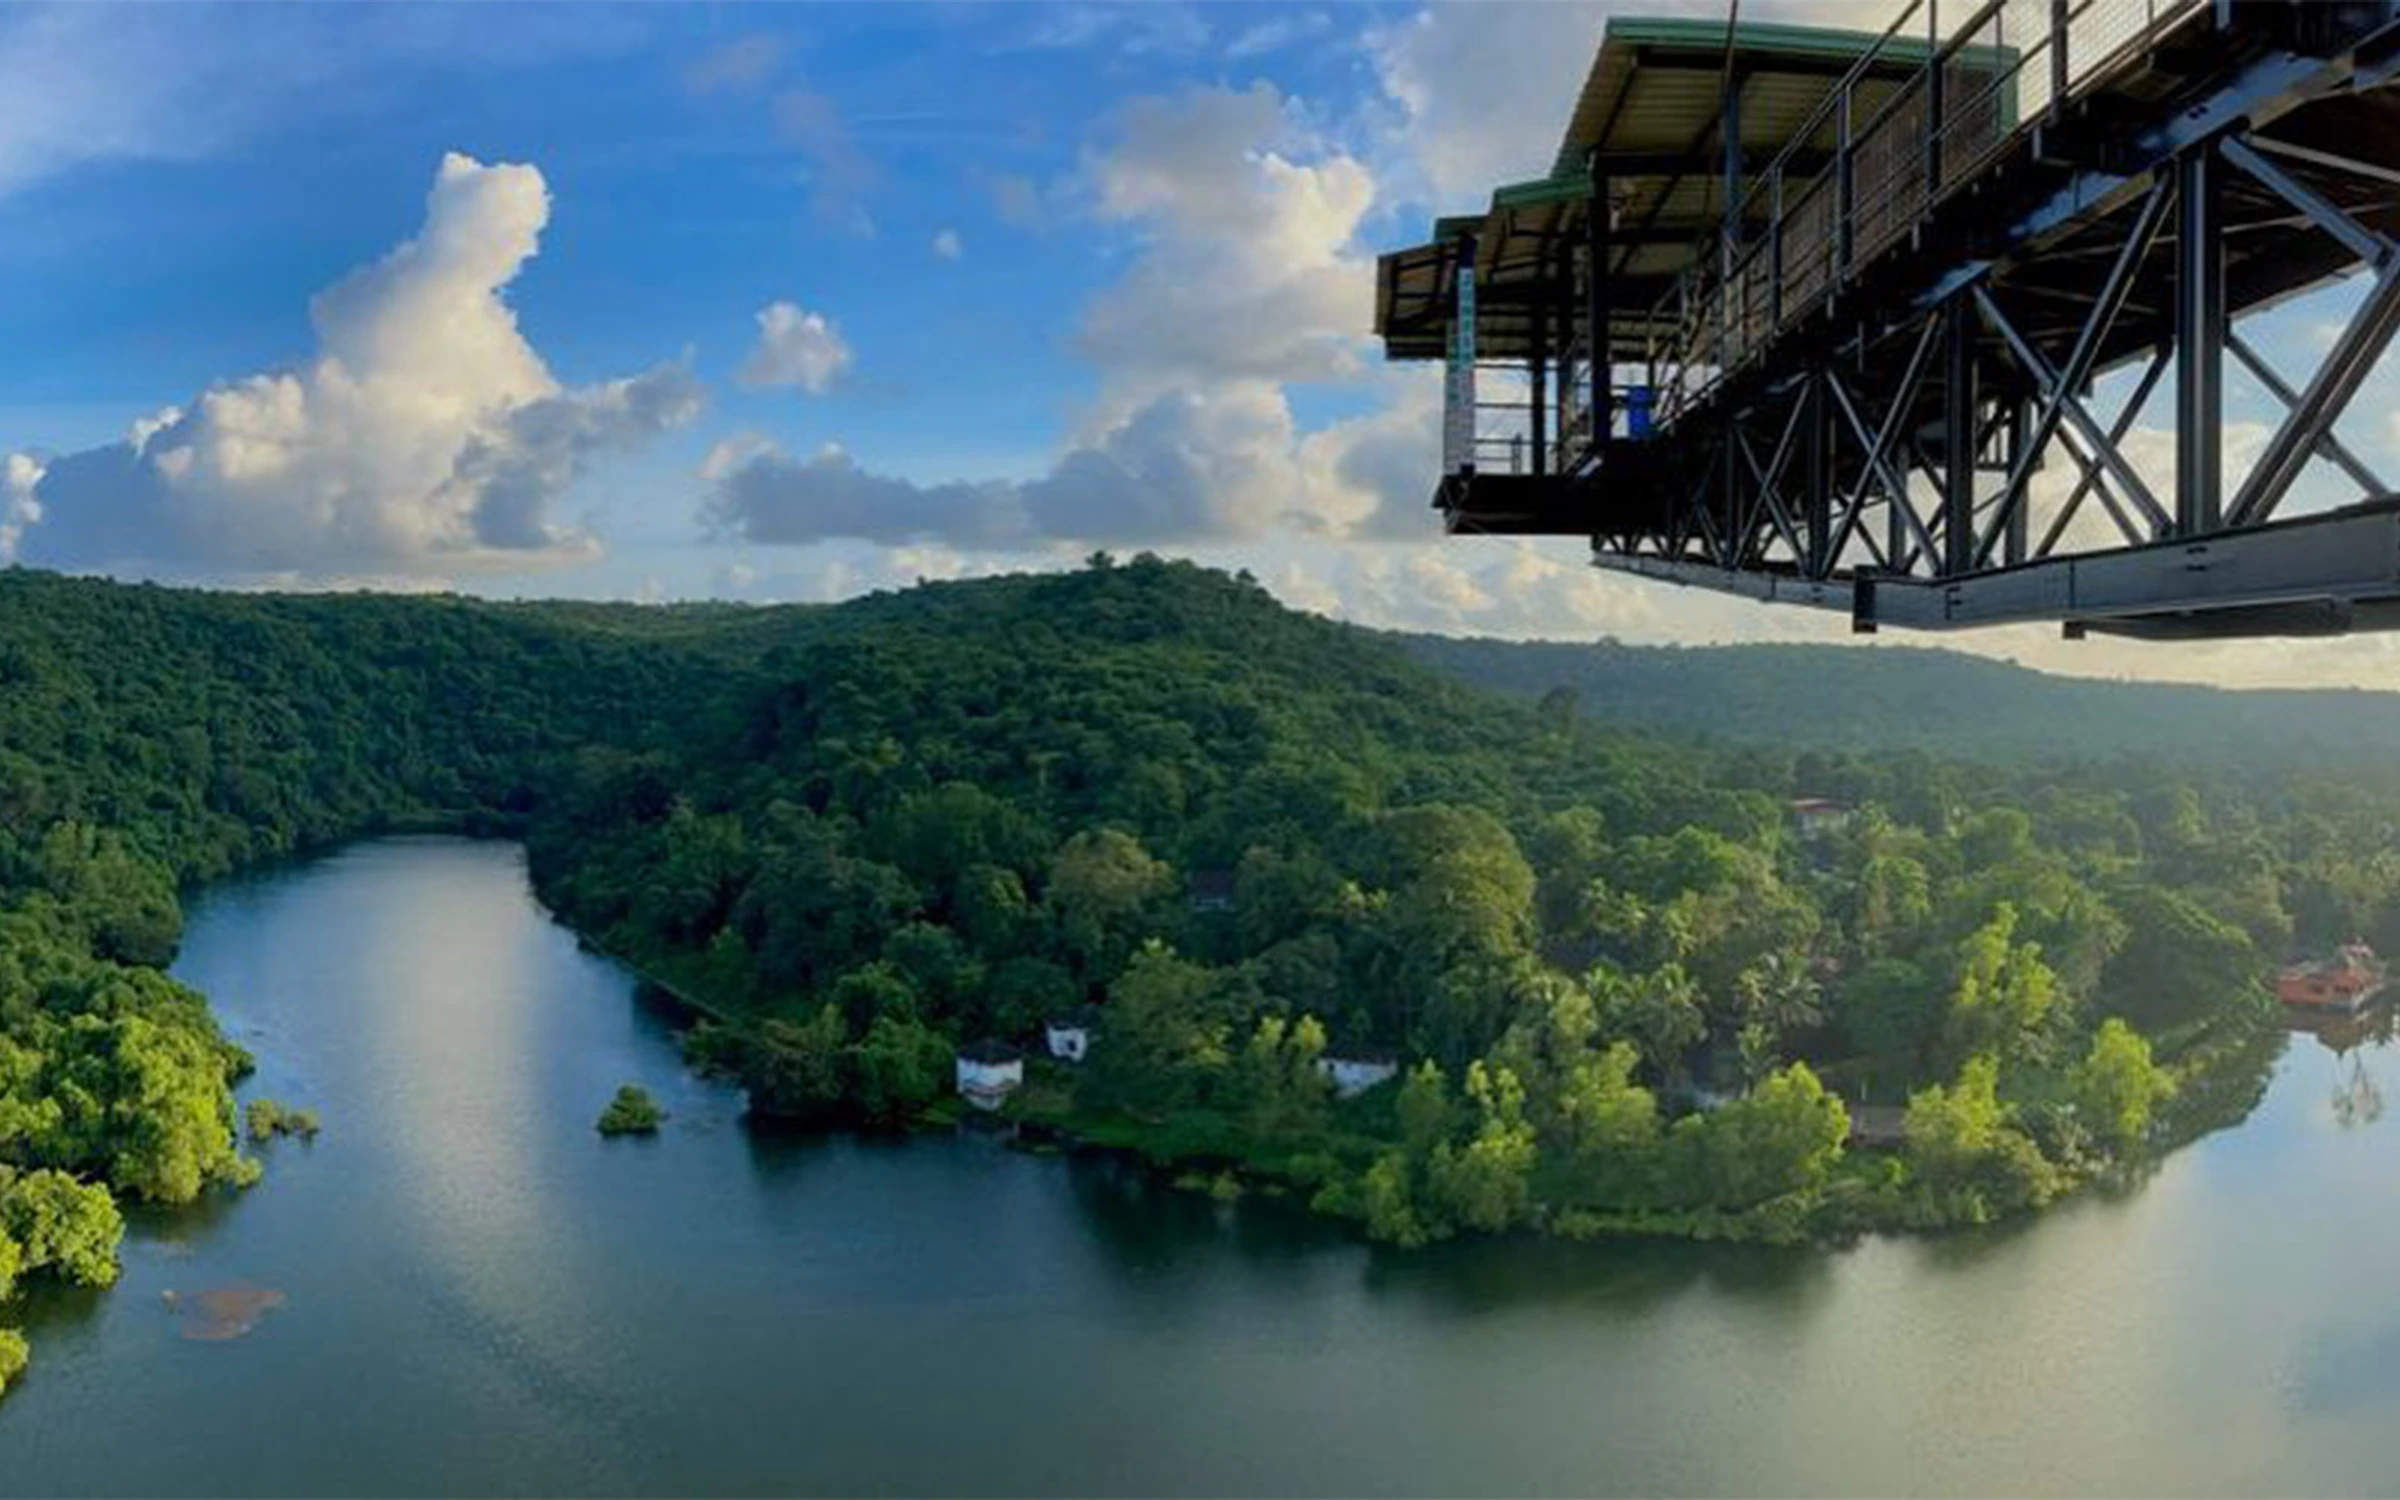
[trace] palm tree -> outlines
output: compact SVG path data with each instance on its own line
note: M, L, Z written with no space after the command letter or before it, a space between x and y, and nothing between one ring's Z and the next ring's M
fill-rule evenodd
M1761 1025L1780 1043L1822 1024L1821 990L1803 956L1782 952L1770 952L1745 969L1736 980L1736 1000L1745 1023Z

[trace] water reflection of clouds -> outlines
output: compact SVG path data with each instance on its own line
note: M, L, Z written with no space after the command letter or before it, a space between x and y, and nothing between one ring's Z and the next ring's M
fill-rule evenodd
M2367 1328L2333 1330L2303 1344L2284 1383L2287 1399L2296 1411L2312 1417L2354 1414L2368 1408L2400 1406L2400 1321Z
M366 865L348 911L349 938L362 979L383 991L361 1016L376 1031L370 1052L379 1059L378 1128L396 1163L409 1200L401 1211L438 1220L439 1231L417 1238L453 1258L455 1272L477 1282L500 1277L499 1295L534 1288L545 1269L509 1252L512 1245L530 1248L550 1203L541 1158L539 1086L544 1074L535 1015L542 993L536 948L527 941L521 860L512 847L443 847L440 880L413 871L410 843L365 846L349 856Z
M400 839L354 847L341 914L362 980L377 987L372 1003L358 1007L373 1075L350 1080L374 1114L358 1128L375 1131L394 1190L377 1205L397 1218L392 1239L409 1253L393 1266L426 1327L440 1330L451 1377L532 1443L564 1443L568 1434L618 1434L632 1443L629 1393L592 1377L592 1345L608 1336L587 1288L605 1284L600 1250L559 1226L590 1219L560 1152L591 1146L589 1130L568 1134L550 1087L556 1079L557 1008L591 1000L563 976L553 947L561 935L537 913L518 846L448 839Z

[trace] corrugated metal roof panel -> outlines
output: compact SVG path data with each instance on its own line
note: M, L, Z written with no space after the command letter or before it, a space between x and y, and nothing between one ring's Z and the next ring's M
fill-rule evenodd
M1729 29L1724 23L1693 18L1615 17L1610 18L1553 166L1553 175L1578 167L1595 146L1605 151L1673 149L1691 142L1714 125L1722 92L1722 75L1726 62L1744 76L1743 99L1762 86L1810 96L1810 109L1823 100L1843 71L1881 45L1867 76L1892 78L1921 67L1932 52L1928 39L1871 32L1765 22L1738 22ZM1744 145L1779 149L1783 140L1761 133L1754 141L1748 120L1744 120ZM1679 65L1668 68L1643 65L1671 58Z

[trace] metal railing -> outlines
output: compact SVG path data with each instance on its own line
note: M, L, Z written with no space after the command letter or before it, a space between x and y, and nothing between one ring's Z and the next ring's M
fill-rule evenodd
M1524 365L1514 361L1478 362L1470 429L1459 454L1480 475L1562 474L1593 447L1589 367L1577 358L1563 366L1540 392L1541 423L1535 422L1536 393ZM1635 434L1644 418L1634 415L1650 398L1640 384L1622 383L1612 386L1611 436ZM1456 461L1445 463L1446 472L1460 473L1466 465Z
M1972 180L2033 124L2114 74L2127 56L2210 0L1979 0L1946 36L1941 13L1959 14L1963 0L1911 0L1762 172L1753 177L1718 231L1704 239L1694 264L1651 310L1648 361L1661 426L1761 353L1782 332L1907 236L1940 201ZM1764 227L1747 225L1749 204L1768 207ZM1895 57L1918 58L1904 78L1891 77Z

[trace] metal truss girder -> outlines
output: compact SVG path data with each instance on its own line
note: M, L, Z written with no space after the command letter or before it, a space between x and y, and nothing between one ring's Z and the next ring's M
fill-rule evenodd
M2115 169L2093 168L2079 172L2009 225L2004 240L2015 246L2037 246L2068 227L2085 220L2111 200L2135 190L2141 179L2190 147L2201 146L2226 131L2269 121L2312 87L2324 71L2323 61L2279 50L2246 65L2211 92L2207 98L2178 113L2167 116L2132 142L2138 158Z
M2145 621L2180 620L2182 634L2206 633L2205 617L2219 612L2244 633L2265 633L2261 622L2339 619L2374 628L2400 627L2400 502L2384 501L2242 530L2045 560L1959 579L1930 581L1879 574L1872 579L1873 622L1927 629L1949 629L2041 620L2084 622L2098 628L2139 628ZM1766 600L1853 611L1859 592L1857 579L1810 580L1786 572L1732 571L1689 562L1598 552L1594 561L1604 568Z

